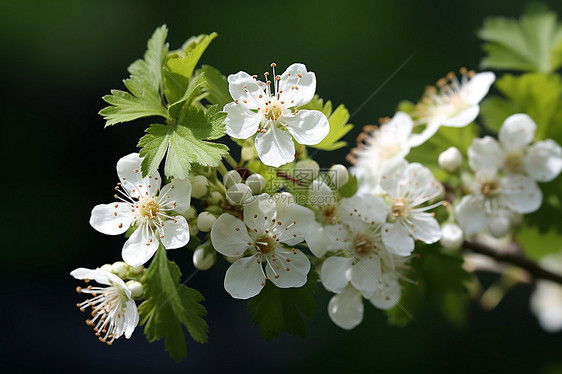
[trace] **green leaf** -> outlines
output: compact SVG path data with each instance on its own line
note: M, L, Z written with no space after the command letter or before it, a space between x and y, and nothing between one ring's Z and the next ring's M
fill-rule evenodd
M305 105L298 108L301 109L318 110L324 113L328 118L330 126L330 131L326 137L318 144L309 146L320 150L331 151L341 148L347 145L347 142L339 140L343 137L353 128L353 125L347 123L350 116L348 111L342 103L332 114L332 105L330 101L323 105L323 100L316 95L315 95L312 101Z
M227 153L229 148L224 145L203 141L216 139L224 135L224 120L227 114L218 111L217 107L213 106L206 110L200 107L189 105L183 107L180 117L176 123L167 125L153 124L146 130L147 134L140 139L138 146L143 147L139 155L144 158L142 165L142 173L146 175L156 171L167 151L164 172L168 178L186 178L189 174L192 162L205 166L216 167Z
M523 227L516 231L516 237L517 241L527 256L536 261L540 260L544 256L550 253L555 253L562 250L562 232L558 232L553 229L551 229L545 233L541 233L536 227Z
M187 89L194 70L202 55L210 43L217 35L216 32L209 35L203 34L189 39L180 50L170 52L163 71L164 81L164 91L167 101L170 105L178 102L184 95Z
M499 130L504 120L511 115L518 112L518 107L513 102L497 96L493 96L484 100L480 105L480 113L484 126L488 129L497 133Z
M204 85L205 81L203 72L190 80L188 85L185 90L182 97L180 97L177 101L170 105L169 110L170 115L176 118L180 115L180 111L181 111L183 107L190 105L193 100L199 95Z
M199 302L204 300L203 296L197 291L179 283L181 274L179 269L175 263L168 260L164 247L160 245L143 281L143 285L147 299L139 306L140 323L145 325L145 334L149 342L164 338L166 350L175 361L181 361L187 353L185 340L181 325L185 326L193 339L200 343L207 343L208 324L200 317L206 315L207 311Z
M462 312L466 308L461 308L468 299L468 291L465 283L470 280L470 275L462 268L463 260L460 255L449 253L442 251L438 245L420 247L419 256L411 259L411 267L416 271L406 276L414 282L405 283L400 302L397 306L388 311L389 323L403 326L409 323L422 309L429 302L438 308L450 322L456 325L461 324L464 319Z
M310 319L313 318L316 306L314 296L317 289L316 284L318 280L317 274L312 271L308 274L307 284L299 288L278 288L269 280L259 294L248 301L248 311L253 312L252 322L256 325L260 325L260 333L264 339L269 340L276 336L286 329L289 334L304 337L306 332L306 327L303 315Z
M485 21L484 26L477 34L486 42L482 48L489 54L481 62L482 68L534 71L548 73L555 71L562 66L562 25L558 23L556 14L539 5L529 9L519 20L503 18L504 17L489 18Z
M206 82L205 85L205 89L208 94L205 98L212 104L216 104L219 108L223 108L228 103L233 101L229 91L228 84L226 77L213 67L208 65L202 65L201 71L205 73Z
M344 185L338 189L338 193L339 193L341 197L348 198L353 196L357 193L358 187L358 181L356 176L350 174L348 182Z
M98 112L106 121L106 127L119 123L131 121L143 117L156 116L169 117L166 109L162 102L161 96L162 82L162 64L168 48L165 42L167 34L167 27L164 25L155 30L146 47L148 47L143 60L138 60L129 66L128 70L131 75L124 83L129 92L118 90L112 90L110 95L103 96L103 100L111 105Z

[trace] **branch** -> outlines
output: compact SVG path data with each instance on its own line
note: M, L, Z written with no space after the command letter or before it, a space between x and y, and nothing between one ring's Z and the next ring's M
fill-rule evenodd
M522 254L521 253L507 252L500 252L491 247L481 243L468 241L464 241L463 247L477 253L485 255L494 259L500 262L509 263L517 266L525 270L531 274L534 279L543 279L562 284L562 276L545 269Z

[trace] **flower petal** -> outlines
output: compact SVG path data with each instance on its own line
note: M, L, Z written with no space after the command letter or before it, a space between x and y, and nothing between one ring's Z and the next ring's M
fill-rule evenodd
M491 72L482 72L474 75L463 87L461 93L460 93L464 100L471 104L476 105L485 97L495 80L495 74Z
M395 197L400 196L399 187L399 182L403 177L402 173L405 168L410 164L405 160L401 160L397 161L393 160L386 160L381 166L380 179L379 183L384 192L388 194L391 197Z
M410 219L412 223L412 229L414 238L422 241L428 244L434 243L441 239L442 235L439 223L430 213L422 212L412 212Z
M370 299L370 302L376 307L380 309L386 310L391 308L398 304L400 300L401 294L401 287L398 280L387 277L383 277L383 281L379 285L379 286L373 295Z
M295 154L295 150L293 141L291 135L286 131L273 125L264 133L258 133L255 140L255 144L258 155L261 161L268 166L278 167L294 160Z
M285 124L287 129L299 144L310 145L314 145L320 143L328 134L330 130L330 126L327 117L322 112L315 110L300 110L293 115L286 115L281 118L280 121Z
M180 214L185 212L190 208L192 186L189 179L173 179L172 182L163 187L159 194L158 204L160 208L168 208Z
M102 233L108 235L117 235L122 234L127 231L135 219L135 214L131 211L135 208L129 203L116 203L105 204L101 204L94 207L91 213L90 224L93 228Z
M529 115L523 113L519 113L509 116L503 123L499 131L498 137L500 142L505 149L511 149L516 150L523 149L527 146L534 140L536 128L536 125Z
M157 171L142 178L141 166L142 160L138 153L132 153L121 158L117 164L117 172L120 182L132 197L136 198L148 196L155 196L160 187L161 181L160 175Z
M295 204L289 204L285 206L278 207L278 213L276 221L273 226L272 231L281 242L291 246L303 241L309 229L310 224L314 221L314 213L308 208Z
M549 182L556 178L562 170L562 149L558 143L550 139L537 142L530 146L524 161L526 173L538 182Z
M304 255L299 249L290 250L279 246L274 251L275 257L271 256L267 256L268 265L266 265L266 272L269 279L279 288L284 288L301 287L307 282L307 275L310 269L310 263L306 255Z
M255 113L242 105L233 102L225 105L224 110L227 113L227 117L225 121L226 128L226 132L228 135L238 139L246 139L254 135L258 130L260 123L264 118L262 112Z
M476 119L478 115L480 110L478 105L473 105L452 117L446 119L442 121L441 125L449 127L462 127L466 126L472 122Z
M261 194L252 200L251 202L244 205L244 222L246 226L260 236L264 234L266 229L269 229L274 223L277 218L277 206L274 200L267 194Z
M411 163L403 170L403 178L398 183L398 188L397 197L403 197L407 198L408 204L413 207L417 206L436 197L441 193L443 188L440 182L436 180L432 172L426 167L418 163Z
M333 194L332 190L324 181L315 180L310 184L308 195L309 199L309 203L317 207L322 208L326 208L335 205L337 201Z
M126 287L123 281L117 276L107 271L103 270L99 268L93 269L81 268L77 268L69 274L76 279L82 280L87 279L93 280L100 284L107 285L111 285L112 282L117 283L122 287Z
M382 239L385 246L394 253L401 256L407 256L411 254L414 249L414 240L410 231L406 226L407 224L401 220L397 220L395 223L387 223L383 226L382 233Z
M135 302L133 299L129 299L126 304L124 319L124 333L126 338L129 339L139 322L139 315L137 307Z
M433 122L426 124L426 126L421 133L413 133L407 142L410 147L417 147L423 144L429 139L438 131L440 127L440 123L433 121Z
M352 217L353 216L369 224L379 224L385 222L388 211L388 207L381 196L374 196L370 194L365 194L361 195L356 195L350 198L345 198L340 201L340 206L341 216L346 217Z
M188 224L186 220L183 216L176 216L173 221L172 219L164 221L162 227L161 226L162 232L160 238L162 243L166 249L173 249L180 248L184 246L188 243L190 239L189 228Z
M224 284L225 289L233 298L242 299L247 299L257 295L265 285L265 277L261 265L256 256L252 256L239 259L230 266L225 275Z
M327 251L325 239L324 228L320 224L316 222L312 222L309 227L305 237L306 242L310 250L316 257L320 258L324 256Z
M337 256L332 256L325 260L321 267L320 278L323 285L327 290L338 293L344 289L348 285L351 275L350 271L353 260L354 259Z
M364 308L361 293L352 287L346 287L342 292L333 296L328 305L328 313L332 321L338 326L346 330L350 330L352 329L361 323L363 316Z
M145 222L138 227L124 244L122 251L122 256L124 261L131 266L137 266L142 265L148 261L155 253L159 246L159 242L152 228Z
M300 106L306 104L311 101L315 93L316 87L316 78L314 72L307 72L305 64L296 63L289 66L286 71L282 74L279 82L280 96L280 100L284 102L286 106L290 108Z
M223 213L213 224L210 235L213 247L220 253L226 256L235 257L241 256L245 250L253 246L253 241L248 234L246 226L242 221L227 213Z
M504 163L504 154L497 141L493 138L489 136L485 136L484 138L475 138L468 150L468 159L471 169L475 171L492 171L494 172L501 168Z
M362 293L363 297L370 298L375 291L381 276L381 267L380 258L375 255L365 255L360 258L360 260L352 263L350 275L350 280L353 286Z
M229 91L233 99L246 108L255 110L259 108L263 108L265 105L265 93L256 80L246 72L240 71L239 73L228 75Z
M489 217L486 214L483 198L470 195L465 195L455 209L456 217L459 224L466 234L473 234L479 232L487 226Z
M507 205L510 209L522 214L525 214L533 212L539 209L542 203L542 192L535 181L526 176L520 175L512 175L504 177L500 181L502 191Z

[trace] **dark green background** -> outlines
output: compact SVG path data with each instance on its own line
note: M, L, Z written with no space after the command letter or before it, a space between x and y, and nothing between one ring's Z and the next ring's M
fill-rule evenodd
M143 54L148 36L163 22L170 28L169 42L176 49L188 36L215 31L220 33L201 60L228 74L243 70L259 75L275 60L281 71L292 62L302 62L318 76L317 94L354 111L410 54L415 56L350 122L359 125L349 137L351 143L362 125L376 122L379 117L392 115L400 99L417 100L426 85L462 66L477 68L482 54L475 32L487 15L518 16L526 6L526 1L358 1L262 2L216 1L199 2L95 1L37 1L2 1L0 8L0 37L2 84L2 160L7 169L3 177L2 293L1 312L3 344L0 355L6 371L91 371L250 372L466 372L551 373L562 367L561 335L544 334L527 308L530 287L520 285L491 313L471 307L468 327L454 330L431 308L415 319L408 328L388 327L384 313L367 304L363 325L349 333L334 326L325 312L329 294L320 290L316 320L309 324L307 340L284 336L265 343L245 311L246 302L232 300L223 288L224 261L208 272L199 272L188 284L204 292L211 330L209 343L203 346L188 340L188 357L178 366L168 358L161 343L148 344L139 328L129 342L122 338L111 349L98 342L74 304L81 299L73 292L77 283L67 274L77 266L93 267L118 260L123 240L98 233L87 224L92 206L112 200L116 160L133 150L149 119L104 130L104 121L96 114L104 105L100 97L121 85L128 65ZM170 252L188 277L193 270L188 249ZM317 155L322 165L343 161L344 152ZM561 14L562 3L551 1L549 5Z

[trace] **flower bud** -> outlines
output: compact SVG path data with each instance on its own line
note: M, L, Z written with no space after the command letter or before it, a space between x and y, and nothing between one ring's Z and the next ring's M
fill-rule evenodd
M219 206L223 204L224 202L224 195L217 191L213 192L212 192L208 201L211 204Z
M133 298L137 298L141 297L144 293L143 287L141 283L137 281L131 280L126 283L126 285L130 290Z
M290 204L295 204L296 200L294 196L288 192L283 192L279 193L275 193L272 197L272 199L276 202L277 206L286 206Z
M232 264L244 256L242 255L240 256L224 256L224 257L228 262Z
M344 165L339 164L335 164L329 169L328 174L330 183L336 190L346 184L349 180L349 173L347 169Z
M208 181L206 177L201 175L197 175L199 176L193 176L189 178L191 182L192 188L192 197L197 198L195 199L200 199L205 196L208 192Z
M305 160L295 163L295 177L299 180L305 183L311 183L315 179L316 179L319 173L319 167L318 163L313 160Z
M241 175L235 170L229 170L223 177L223 183L226 189L228 189L234 185L238 183L241 183L242 179Z
M252 196L252 191L247 185L240 183L237 184L235 184L228 189L226 193L226 197L229 202L234 205L241 205Z
M463 231L457 224L451 223L446 223L441 227L442 237L440 240L440 244L445 248L450 249L456 249L460 248L464 240L464 236Z
M197 211L195 207L194 206L190 206L187 211L182 214L183 217L187 219L186 220L190 221L194 219L196 217L197 213Z
M196 223L194 222L189 224L189 230L190 236L196 236L199 232L199 230Z
M115 274L121 278L124 278L127 274L129 270L129 265L124 262L120 261L116 262L111 265L112 271Z
M193 256L193 263L196 268L200 270L207 270L211 268L215 264L216 260L216 255L215 251L211 248L203 247L205 246L200 246L194 251Z
M130 271L134 274L137 275L142 273L144 269L144 267L143 265L139 265L137 266L131 267Z
M462 155L459 150L455 147L450 147L439 155L438 160L440 167L449 172L454 172L460 168L462 164L463 160Z
M105 264L101 266L101 269L108 272L113 272L112 265L110 264Z
M198 215L197 222L197 228L202 232L209 232L217 218L215 216L208 212L202 212Z
M508 234L511 227L511 223L508 216L501 214L496 216L491 219L488 225L488 229L491 235L496 238L501 238Z
M245 183L251 190L254 195L258 195L259 194L265 189L266 183L266 179L260 174L251 174L247 179Z

